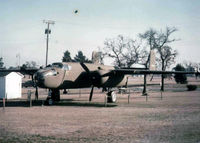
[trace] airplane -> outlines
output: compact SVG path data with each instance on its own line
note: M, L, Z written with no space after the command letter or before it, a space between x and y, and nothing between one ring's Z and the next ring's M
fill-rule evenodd
M195 72L175 71L158 71L139 68L126 68L116 69L112 66L108 66L100 64L94 63L87 63L65 62L58 62L47 66L47 67L40 69L27 69L23 68L14 70L4 70L6 69L0 70L0 72L19 72L31 75L33 80L35 84L36 91L35 93L37 99L38 95L38 87L49 89L49 95L46 100L46 104L51 104L56 101L60 101L60 90L65 89L87 88L91 88L89 99L90 102L92 100L94 87L102 88L105 89L109 89L107 94L108 96L108 102L116 102L117 98L115 92L111 89L114 87L127 87L128 81L127 75L146 74L194 74L199 75L199 71Z
M199 74L199 72L172 71L155 71L143 69L136 69L132 68L128 69L129 68L116 69L112 66L100 65L102 64L83 63L67 62L69 63L62 62L58 62L50 65L43 69L38 70L33 76L36 85L42 88L48 88L49 90L49 95L47 98L47 103L51 103L55 101L60 101L60 90L65 89L88 88L92 87L91 88L89 99L90 102L92 100L94 87L103 88L107 88L109 89L107 94L108 96L108 102L116 102L117 98L115 92L111 89L114 87L126 87L128 82L128 80L127 75L142 74Z

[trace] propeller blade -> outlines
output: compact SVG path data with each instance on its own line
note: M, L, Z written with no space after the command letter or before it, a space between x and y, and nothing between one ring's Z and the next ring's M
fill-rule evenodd
M90 94L89 101L93 100L92 99L94 86L92 86Z
M89 101L93 100L92 99L93 94L94 84L95 77L93 76L92 75L90 71L87 66L83 63L80 63L80 64L84 70L88 73L90 81L91 81L92 85L91 91L90 94Z
M84 70L88 73L90 73L90 71L87 66L83 63L80 63L80 64Z
M35 94L37 101L38 99L38 88L36 84L36 89Z

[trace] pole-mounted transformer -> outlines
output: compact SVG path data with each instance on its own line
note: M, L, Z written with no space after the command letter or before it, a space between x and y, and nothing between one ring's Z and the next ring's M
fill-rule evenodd
M50 23L51 24L55 24L55 21L49 20L42 20L44 21L42 22L47 24L47 28L45 30L45 34L47 35L46 46L46 65L45 63L46 67L48 63L48 44L49 38L49 34L51 34L51 30L49 28Z

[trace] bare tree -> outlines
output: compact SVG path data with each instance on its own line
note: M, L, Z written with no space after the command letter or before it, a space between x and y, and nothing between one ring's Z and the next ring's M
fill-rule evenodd
M140 57L141 51L141 47L140 49L141 44L138 44L136 41L136 40L129 39L126 44L126 45L125 49L126 48L124 53L122 53L123 57L123 61L125 61L125 66L129 68L134 64L137 63Z
M165 28L167 29L163 32L161 31L157 31L151 28L143 34L139 34L140 38L146 41L147 46L149 46L150 50L155 49L157 50L160 55L160 57L161 61L165 61L161 63L162 67L162 71L163 70L167 69L165 67L170 64L171 61L173 61L177 54L177 52L172 50L168 45L169 44L177 40L175 39L170 39L171 34L172 34L177 31L177 29L173 27L172 28L168 27ZM161 89L163 92L164 88L164 75L162 75L162 82ZM146 61L146 66L147 68L150 59L150 53ZM164 57L167 56L167 58ZM147 76L143 77L146 78L146 77ZM144 80L146 80L145 78Z
M171 47L167 46L163 46L162 48L158 48L157 50L159 54L160 57L159 60L161 64L162 71L165 71L167 67L168 67L172 64L175 63L175 59L178 53L177 52L177 51L172 49ZM161 84L161 90L164 91L164 75L162 75Z
M185 67L186 71L195 71L197 69L198 65L199 64L194 62L188 61L183 61L183 66Z
M155 47L157 50L160 56L161 63L162 69L162 71L165 71L167 66L171 65L175 58L177 54L177 51L173 51L171 47L168 46L168 44L169 44L177 40L178 39L170 39L170 35L177 31L177 29L173 27L172 28L168 27L167 26L165 32L160 31L156 36L155 43ZM161 91L164 91L164 76L162 73L161 80Z
M149 47L149 50L145 49L144 48L140 58L139 63L145 66L145 68L149 68L150 62L150 51L155 49L156 48L155 43L155 36L157 33L157 31L151 28L150 29L145 32L146 33L140 34L139 33L139 38L140 36L141 40L145 40L146 42L145 41L146 46L144 47ZM144 80L143 91L143 95L147 95L146 90L147 78L146 80L147 76L148 75L144 74Z
M22 65L22 67L27 68L36 68L37 66L37 65L35 61L26 61L25 64Z
M161 64L161 68L163 72L164 70L165 72L166 68L175 63L175 59L178 53L177 52L177 51L172 49L171 47L167 46L162 46L164 47L157 50L159 54L159 56L160 56L158 60L159 60Z
M120 68L123 67L130 67L134 64L138 62L138 60L140 53L140 43L139 45L136 41L129 38L125 38L124 36L120 35L118 35L117 38L110 39L106 39L104 43L105 47L104 48L104 54L115 59L115 66Z
M142 65L145 65L143 66L147 69L149 67L150 55L150 54L144 47L139 57L139 62L138 63ZM143 91L143 95L147 95L146 91L147 83L147 78L146 80L147 75L145 73L144 76L144 80Z

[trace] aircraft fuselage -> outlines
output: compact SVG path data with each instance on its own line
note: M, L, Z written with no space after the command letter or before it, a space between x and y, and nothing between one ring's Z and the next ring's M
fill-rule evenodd
M125 86L127 80L124 75L119 75L107 76L103 77L102 75L103 75L114 69L114 68L115 67L96 64L85 64L88 68L90 71L90 75L86 72L80 64L81 63L74 63L72 62L68 63L55 63L50 66L40 70L35 74L35 78L38 86L43 88L56 89L65 89L80 88L84 88L91 87L93 83L96 87L112 87Z

